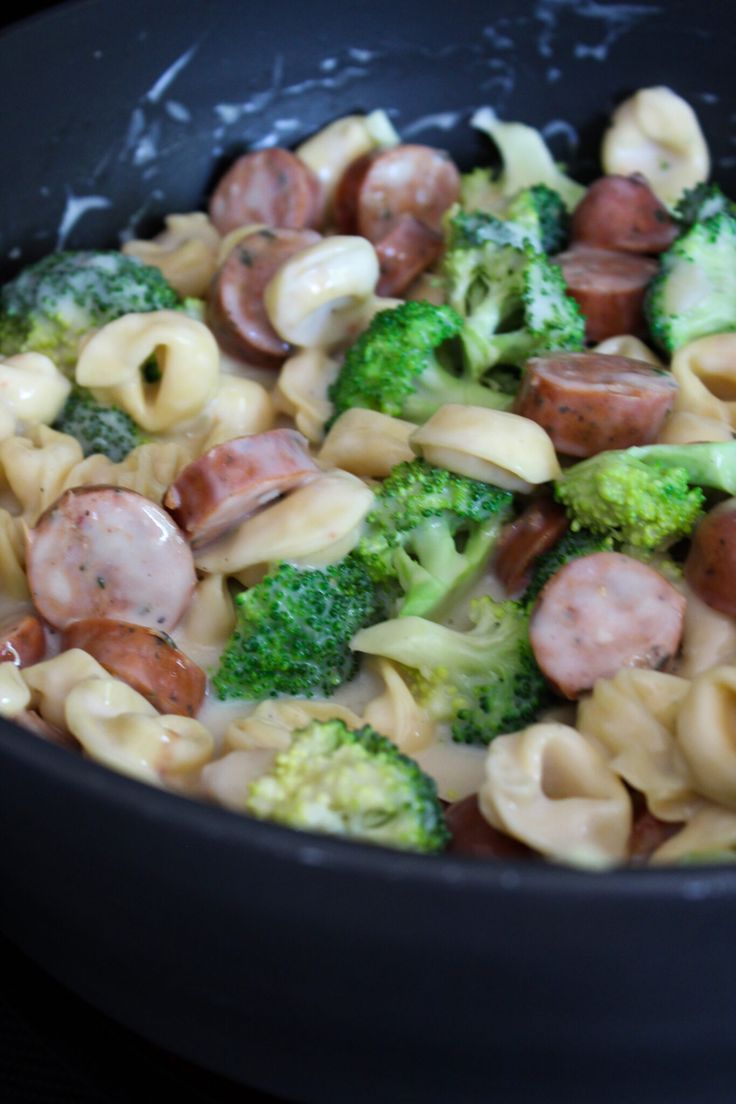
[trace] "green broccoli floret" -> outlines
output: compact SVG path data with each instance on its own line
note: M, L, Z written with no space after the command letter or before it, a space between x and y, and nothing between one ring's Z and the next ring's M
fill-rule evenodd
M714 183L701 182L690 189L686 190L678 201L674 209L673 214L683 228L688 229L696 222L702 222L723 212L732 215L736 215L736 204L725 195L718 184Z
M584 345L585 320L577 304L569 295L560 269L528 242L518 247L510 238L521 233L517 226L481 213L469 215L457 210L448 220L448 247L442 264L449 304L466 320L461 335L468 374L477 380L497 364L522 366L529 357L557 349L580 351Z
M623 451L648 465L658 468L682 468L686 473L688 482L694 486L723 492L729 495L736 495L736 440L680 444L659 444L643 446L635 446Z
M86 334L127 313L178 308L180 300L177 294L169 285L158 268L144 265L135 259L115 251L76 251L54 253L27 267L0 290L0 354L9 355L30 350L45 353L61 368L72 367L76 359L81 338Z
M463 325L462 320L452 308L419 301L408 301L397 307L377 314L368 328L349 349L339 375L330 388L329 395L335 407L335 417L352 407L367 408L419 423L426 421L440 407L448 403L467 404L508 410L511 398L473 381L455 376L441 361L444 346L459 334Z
M88 389L74 386L53 427L60 432L67 434L77 439L85 456L102 453L115 462L121 461L137 446L145 442L146 438L134 420L123 410L97 401Z
M416 762L401 753L391 741L368 726L352 731L340 720L315 721L294 733L289 749L278 755L272 771L250 783L245 810L259 818L273 820L297 829L321 832L396 848L425 852L438 852L445 848L450 839L434 781L422 771Z
M478 211L500 213L505 206L507 201L501 188L495 180L493 170L489 168L477 167L468 172L461 175L460 198L460 204L464 210L474 212Z
M364 629L356 635L351 646L358 651L389 658L410 669L413 689L420 701L435 719L450 723L454 740L462 743L487 744L497 735L521 729L533 721L550 698L550 689L536 662L529 639L529 611L523 603L510 600L498 602L486 595L471 603L472 629L459 631L419 617L383 622Z
M355 551L376 584L398 581L404 596L399 602L400 616L428 615L476 576L488 559L512 503L512 494L487 483L455 474L419 458L396 466L377 491L374 506L366 521L366 529Z
M612 538L594 534L588 530L579 527L569 529L554 547L543 553L537 558L533 566L530 581L520 600L530 609L541 591L552 576L568 563L581 557L604 551L612 551L614 546Z
M648 287L645 302L645 312L653 338L660 347L670 353L697 339L711 334L736 330L736 215L722 212L704 221L697 222L660 257L660 270Z
M681 466L649 464L635 455L634 450L616 450L601 453L567 468L555 484L555 496L566 508L573 529L584 528L636 549L651 550L662 549L690 533L702 514L705 496L699 487L690 488L687 471Z
M318 692L330 696L339 685L352 677L357 667L349 642L355 632L373 618L376 600L373 585L365 569L355 558L349 556L336 564L320 569L302 569L287 563L281 563L259 583L236 597L236 626L221 658L212 682L220 699L261 699L281 693L309 697Z
M512 198L503 215L505 220L525 231L528 240L538 252L553 254L562 250L566 242L568 231L568 218L567 211L559 193L544 184L538 184L524 189Z

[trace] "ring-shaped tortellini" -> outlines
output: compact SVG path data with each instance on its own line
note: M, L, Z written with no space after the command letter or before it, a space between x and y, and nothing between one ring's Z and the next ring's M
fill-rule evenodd
M270 699L260 703L250 715L234 719L227 728L224 739L225 747L230 749L251 750L267 748L276 751L286 750L291 744L291 734L314 720L325 721L332 719L342 720L351 729L358 729L363 723L360 717L347 707L333 701L304 700L300 699Z
M211 758L214 750L214 740L210 732L198 721L178 715L162 715L144 698L125 683L106 675L82 680L68 694L65 705L66 727L78 740L90 757L120 772L157 785L162 785L168 780L198 769Z
M736 861L736 811L704 802L680 831L658 847L651 857L651 862L655 864L689 861L711 862Z
M728 422L682 410L672 412L666 419L658 435L656 443L665 444L684 444L731 440L733 436L732 428Z
M605 173L626 175L637 172L645 176L655 194L666 203L674 203L687 188L707 179L710 166L709 151L695 113L687 102L667 87L658 86L640 90L620 105L613 114L610 127L604 135L602 147L602 163Z
M34 525L40 514L59 497L72 470L84 460L80 444L71 436L55 431L44 425L34 425L28 428L27 436L14 436L0 443L0 467L10 488L20 505L25 519L30 525Z
M162 432L199 414L215 393L219 377L219 351L215 339L207 326L178 311L164 310L145 313L127 314L105 325L90 338L81 351L76 368L76 379L79 384L93 389L102 400L121 407L144 429L150 432ZM161 378L155 382L148 383L141 368L155 357Z
M203 572L236 575L253 566L286 560L306 566L324 566L338 561L354 547L359 537L361 523L373 504L373 493L362 481L346 472L335 471L323 474L246 519L231 533L195 554L196 567Z
M536 485L551 481L559 476L560 469L553 443L544 429L534 421L515 414L473 406L447 404L439 409L426 423L415 430L410 439L411 448L430 463L468 477L491 483L504 489L520 493L530 493Z
M692 679L714 667L736 661L736 619L707 605L689 586L685 585L684 590L687 600L684 617L681 649L676 672L685 679Z
M262 748L256 748L248 750L236 749L206 764L201 771L201 782L202 796L206 797L225 808L241 813L245 811L248 791L254 781L272 770L277 754L276 749Z
M632 817L630 800L623 784L610 768L601 754L581 733L563 723L534 724L518 733L500 736L491 744L486 761L485 780L479 792L479 803L482 814L492 826L524 842L541 853L555 859L579 865L599 867L622 861L626 857Z
M207 666L217 661L235 627L236 619L233 602L226 579L223 575L212 574L198 580L192 598L182 619L177 626L177 644L184 652L202 665ZM202 664L199 653L206 654L206 661Z
M208 429L199 448L201 455L217 445L234 438L260 433L272 428L275 418L274 404L266 388L254 380L243 377L222 373L216 393L205 411Z
M344 411L332 425L318 454L318 459L324 463L366 478L385 478L394 466L402 462L410 461L415 457L408 441L416 429L415 424L376 411L355 407Z
M609 355L616 355L642 361L658 368L664 368L661 360L654 351L639 338L630 334L622 334L609 337L595 346L593 352Z
M356 319L364 314L366 305L373 293L379 276L378 258L372 244L360 236L336 235L325 238L293 255L282 264L264 290L264 303L271 323L281 338L295 346L310 347L332 347L345 339Z
M622 670L612 678L597 680L591 695L579 703L576 728L599 744L609 760L610 767L631 786L645 795L649 810L662 820L679 821L690 816L699 803L687 763L675 739L675 728L680 705L689 688L688 680L658 671L634 668Z
M23 600L30 599L30 591L25 570L25 532L22 520L13 516L6 510L0 508L0 585L4 594L14 599Z
M28 708L31 701L31 691L20 670L14 662L1 662L0 667L0 716L12 718Z
M679 386L674 410L687 412L726 423L732 427L736 427L736 333L725 333L706 336L690 343L677 351L672 360L671 371Z
M340 118L332 122L301 144L296 150L296 155L319 177L327 203L331 201L337 184L350 163L374 149L385 148L398 144L400 139L385 111L377 109L367 115L352 115Z
M0 359L0 403L7 405L18 420L51 424L60 412L70 392L71 384L48 357L40 353L27 352Z
M22 675L32 694L32 707L37 710L44 719L60 730L66 730L65 705L67 696L77 684L91 678L109 678L108 673L92 656L80 649L69 649L52 658L22 669Z
M288 358L282 366L273 395L273 401L278 410L292 417L298 430L312 443L319 444L324 436L324 425L332 413L332 404L328 396L329 387L339 374L339 363L322 350L317 348L303 350Z
M130 240L122 246L122 253L136 258L144 264L157 267L172 287L183 297L201 297L205 295L217 266L220 236L206 214L200 212L168 215L165 220L165 230L151 240Z
M694 786L699 793L726 807L736 808L736 665L723 665L704 672L693 680L681 704L677 719L677 740L691 771Z
M386 659L378 658L375 662L375 666L384 684L383 692L368 703L364 711L364 721L379 732L387 736L406 754L410 755L432 744L436 736L436 724L419 704L396 666Z

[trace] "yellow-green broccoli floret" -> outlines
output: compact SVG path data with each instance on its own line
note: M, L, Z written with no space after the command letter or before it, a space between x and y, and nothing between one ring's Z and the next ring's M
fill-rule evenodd
M37 351L47 355L61 368L72 367L77 357L80 341L88 333L127 313L177 308L180 304L179 296L169 285L159 269L142 263L117 251L69 251L52 254L27 267L0 289L0 354L7 355L28 351Z
M75 386L72 390L53 427L60 432L73 436L79 442L85 457L99 452L115 462L121 461L136 447L145 442L146 438L134 420L124 410L97 401L88 389Z
M394 743L368 726L352 731L339 719L324 721L315 721L294 733L289 749L278 755L272 771L253 782L248 791L246 811L260 818L273 820L293 828L321 832L396 848L434 853L444 849L450 838L434 782L414 761L401 753Z

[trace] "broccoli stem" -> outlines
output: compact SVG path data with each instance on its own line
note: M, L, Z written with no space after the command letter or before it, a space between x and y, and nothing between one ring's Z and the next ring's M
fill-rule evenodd
M422 423L426 421L442 406L448 404L471 405L503 410L508 410L513 402L513 396L496 391L473 380L466 380L453 376L435 363L428 366L417 380L415 391L405 399L402 410L402 416L412 422Z
M676 445L662 444L632 447L627 451L633 456L645 463L660 467L680 468L686 470L688 482L692 485L720 490L730 495L736 494L736 441L726 441Z

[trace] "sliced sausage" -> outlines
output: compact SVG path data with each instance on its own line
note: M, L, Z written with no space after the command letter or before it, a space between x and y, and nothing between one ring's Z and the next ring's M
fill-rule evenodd
M685 577L695 593L709 606L732 617L736 617L736 499L730 499L709 512L696 528L692 537L689 553L685 563Z
M641 864L646 862L657 849L682 828L682 823L674 822L665 822L654 816L645 806L637 811L635 805L635 813L628 845L629 858L632 862Z
M608 449L621 449L654 442L675 401L678 384L672 375L642 361L616 355L592 353L555 353L529 360L514 405L515 412L540 424L549 434L557 451L568 456L587 457Z
M266 287L281 265L292 256L320 240L320 235L311 230L267 229L254 232L240 241L228 255L212 282L208 304L208 321L224 350L256 366L278 368L293 348L278 335L271 324L265 308L263 294Z
M567 515L563 507L550 498L539 498L531 503L518 518L504 527L496 550L494 569L508 596L514 598L523 592L529 583L532 567L538 557L555 546L564 535L569 526Z
M46 643L44 629L40 620L31 614L27 614L4 619L0 624L0 662L11 662L20 667L32 665L42 660L46 650Z
M193 717L201 707L206 687L206 677L203 671L178 648L167 634L140 625L101 618L89 618L74 622L64 630L61 641L63 649L79 648L91 655L113 676L125 682L147 699L159 712Z
M376 244L375 250L379 260L380 276L376 289L377 295L389 297L401 295L420 274L437 260L442 250L443 242L442 236L411 215L401 215L392 230Z
M74 621L90 617L109 617L164 630L174 627L190 600L196 581L192 553L183 534L166 511L137 492L110 486L86 486L66 491L39 519L36 527L27 533L27 573L33 601L41 615L55 628L65 628Z
M522 859L534 856L534 852L524 844L492 827L485 819L480 810L476 793L451 804L445 811L446 820L452 836L451 842L448 849L450 853L476 856L481 858Z
M574 210L571 221L571 237L573 245L582 244L610 250L642 254L657 254L667 250L679 233L678 225L641 175L634 174L630 176L611 175L599 178L588 189L583 199Z
M564 697L575 699L584 691L591 688L598 678L611 677L624 667L662 668L676 653L680 645L686 601L683 595L657 572L645 564L619 553L602 552L576 559L568 563L549 580L539 595L530 620L530 639L537 662L545 675Z
M443 213L459 198L460 177L456 167L446 152L422 145L407 144L367 153L350 164L339 182L334 201L334 214L339 232L360 234L375 244L384 239L394 228L402 215L409 214L436 232L440 232Z
M216 446L185 467L168 489L163 501L177 523L189 537L194 549L217 538L265 503L319 474L320 470L310 455L306 439L296 431L282 428L247 437L232 439Z
M633 254L580 245L555 257L554 261L561 269L569 293L578 303L586 319L586 337L595 343L620 334L640 334L645 332L643 305L647 285L658 271L658 263L654 259Z
M322 187L315 173L292 152L279 148L270 148L249 153L239 157L219 181L210 199L209 212L211 220L220 234L224 235L237 228L252 223L265 223L269 226L300 230L317 226L322 208Z

